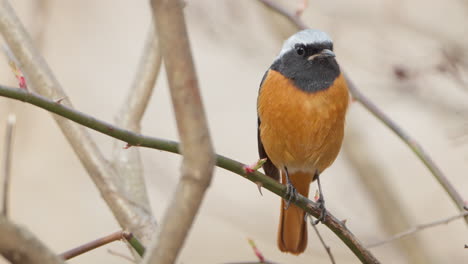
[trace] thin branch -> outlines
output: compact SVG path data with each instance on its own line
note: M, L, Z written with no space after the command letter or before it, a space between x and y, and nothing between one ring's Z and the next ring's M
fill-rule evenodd
M461 218L468 216L468 212L464 212L462 213L457 215L442 219L432 222L424 224L421 224L411 228L405 231L394 235L387 239L380 241L367 245L367 248L370 248L380 246L391 242L395 240L400 239L413 234L420 231L436 226L444 224L448 224L448 223L458 219Z
M295 13L288 11L279 4L273 1L269 0L259 0L260 2L273 11L278 13L286 18L300 29L305 29L309 27L302 21L302 20L299 15L303 13L301 12L297 12Z
M375 153L369 148L369 142L366 141L365 134L361 133L361 128L355 120L349 120L347 126L346 137L341 152L353 168L357 178L359 180L358 185L363 186L368 200L373 204L373 212L376 216L376 221L383 229L386 235L391 235L406 229L413 225L410 218L405 210L401 210L405 207L406 200L402 199L401 190L392 188L382 188L382 186L391 186L390 182L393 178L388 176L388 171L382 168L379 160L375 157ZM396 245L407 263L431 263L431 256L418 237L410 237L412 238L399 241Z
M329 257L332 264L336 264L333 254L332 254L330 246L327 245L321 235L318 229L316 224L315 224L313 219L311 217L310 219L310 223L313 228L315 231L320 241L327 253Z
M132 84L116 118L116 124L121 127L131 130L135 132L140 132L140 124L145 111L152 94L160 69L162 59L160 53L156 33L154 29L153 21L151 21L146 41L141 56L139 65L136 71L135 77ZM140 150L136 148L124 149L119 141L115 140L113 146L112 160L111 163L116 170L116 181L124 197L143 209L149 218L154 218L151 208L148 196L145 182ZM155 220L152 230L148 230L144 233L139 234L140 239L146 244L150 243L152 236L156 230Z
M131 131L120 128L87 115L43 97L17 88L11 88L0 85L0 95L32 104L59 115L102 133L121 140L133 146L138 146L151 148L179 154L179 145L177 142L150 137L138 134ZM284 198L286 197L286 188L281 184L257 171L252 173L246 173L245 169L246 165L221 155L216 155L216 165L241 176L249 180L255 184L261 183L263 187ZM345 226L341 221L334 217L329 210L324 224L337 235L353 252L363 263L379 263L378 261ZM299 195L299 199L292 202L296 205L315 217L320 217L321 211L317 204L303 196Z
M199 89L183 12L183 1L152 0L151 5L163 56L180 139L183 158L182 165L182 174L171 202L166 211L158 236L151 245L151 250L145 257L142 263L161 264L169 264L174 263L182 247L202 202L205 193L210 184L215 161L213 149Z
M154 87L159 74L162 61L162 59L156 34L153 22L151 22L144 48L142 52L140 62L136 72L134 80L125 100L122 105L117 118L117 122L120 126L139 132L140 130L140 124L143 116L153 92Z
M254 253L257 257L260 263L261 261L261 263L265 262L265 258L262 253L257 247L255 243L252 239L248 239L248 241L254 252Z
M460 211L463 211L463 199L443 173L427 154L419 144L406 133L374 104L362 94L347 75L345 73L345 77L348 83L349 90L354 100L358 101L363 106L402 139L413 151L429 170L451 198ZM269 8L284 16L299 29L309 28L307 26L298 15L288 11L283 7L276 3L269 0L258 0ZM465 219L465 221L468 225L468 215Z
M104 157L87 131L69 120L57 116L53 116L63 133L67 139L83 165L99 190L101 195L122 227L131 231L139 237L152 232L155 225L152 217L147 212L119 194L120 190L113 180L116 178L115 172ZM55 99L64 98L59 103L65 105L72 107L71 103L42 56L39 53L33 44L23 25L8 2L5 0L0 2L0 31L16 59L19 67L24 74L29 88L46 97Z
M123 232L124 231L118 231L111 234L86 243L77 247L62 253L59 256L64 259L68 260L82 254L90 251L97 248L110 243L116 241L124 239Z
M97 248L115 241L123 240L125 239L135 250L141 257L144 253L144 247L143 251L140 243L131 233L124 231L118 231L106 236L105 236L84 244L80 246L67 251L59 255L62 259L68 260L82 254L90 251Z
M2 214L7 218L9 214L9 200L11 172L12 156L12 147L13 143L14 129L16 122L16 115L10 114L7 121L5 138L4 147L2 169L3 167L3 191L2 189L3 199Z
M461 212L463 212L464 200L448 179L419 144L405 132L392 120L385 114L373 103L359 91L352 81L346 76L349 88L354 100L359 102L370 112L398 136L417 156L430 171L435 178L444 189ZM465 221L468 225L468 216L466 216Z
M226 264L279 264L274 262L266 260L262 253L256 246L255 242L251 239L249 237L248 241L258 259L258 261L237 262L223 263Z
M11 222L4 216L0 215L0 254L12 263L25 264L60 264L64 262L31 233L23 228L20 227Z

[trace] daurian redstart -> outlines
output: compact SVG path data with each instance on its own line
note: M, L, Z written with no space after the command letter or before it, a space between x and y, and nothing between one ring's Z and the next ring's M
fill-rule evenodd
M345 116L349 99L347 84L341 72L333 51L333 42L327 34L319 30L307 29L297 33L286 40L278 56L265 74L261 83L257 102L258 118L258 142L259 154L261 158L267 158L267 162L263 166L265 173L276 180L281 180L287 187L288 195L294 199L297 192L308 197L310 183L317 179L320 185L319 175L335 161L341 147L344 133ZM289 206L289 201L282 200L277 244L281 251L296 254L303 253L307 245L307 228L305 220L305 212L294 205ZM322 210L321 221L325 216L325 210L322 193L320 199Z

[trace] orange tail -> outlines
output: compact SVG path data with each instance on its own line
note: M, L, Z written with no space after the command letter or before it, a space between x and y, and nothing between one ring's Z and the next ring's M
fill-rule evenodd
M307 227L304 218L306 213L300 208L291 203L288 209L285 211L285 202L282 200L279 226L278 231L278 246L281 251L299 255L305 251L307 244ZM298 192L302 195L307 197L309 192L309 187L312 180L312 175L308 173L297 172L289 175L292 183ZM282 182L285 183L286 181L284 173L282 173Z

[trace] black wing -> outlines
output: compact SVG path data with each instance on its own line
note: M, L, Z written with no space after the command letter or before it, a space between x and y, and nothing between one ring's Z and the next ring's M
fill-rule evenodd
M258 146L258 150L260 158L261 159L267 158L267 161L264 163L263 168L265 172L266 175L278 181L280 180L280 177L278 169L275 166L271 161L266 153L260 137L260 127L261 121L259 117L258 118L257 134ZM262 87L262 85L268 73L268 70L264 75L263 77L260 86L260 90Z

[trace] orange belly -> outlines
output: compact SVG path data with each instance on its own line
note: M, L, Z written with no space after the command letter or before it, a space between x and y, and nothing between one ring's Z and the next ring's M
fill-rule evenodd
M290 80L274 70L270 70L262 85L258 99L258 113L261 121L260 128L260 137L266 152L272 162L276 167L281 169L285 166L291 171L301 171L314 173L318 171L320 173L332 164L339 152L343 138L346 109L348 104L348 89L344 78L342 74L338 77L330 88L313 93L309 93L296 88Z

